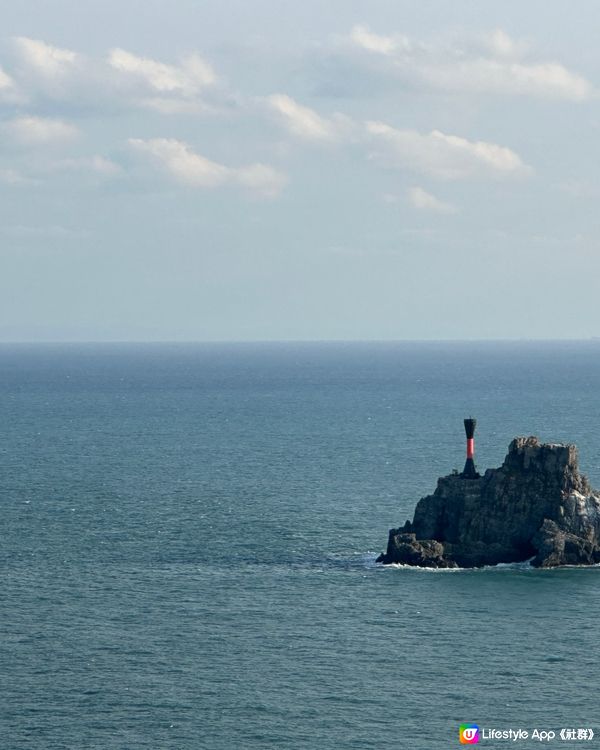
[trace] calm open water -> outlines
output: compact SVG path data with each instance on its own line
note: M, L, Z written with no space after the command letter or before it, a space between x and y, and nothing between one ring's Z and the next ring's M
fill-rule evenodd
M513 436L533 433L546 440L577 442L584 472L600 487L600 341L576 343L0 346L0 499L2 504L0 614L0 745L1 749L195 750L321 750L403 748L430 750L458 747L458 725L467 721L494 728L594 728L599 736L592 742L551 744L568 747L600 747L600 568L535 571L522 566L474 571L436 572L376 566L373 558L385 547L388 529L411 517L416 500L434 489L437 477L464 463L463 417L478 417L476 462L480 468L499 465ZM482 747L540 747L540 742L481 741Z

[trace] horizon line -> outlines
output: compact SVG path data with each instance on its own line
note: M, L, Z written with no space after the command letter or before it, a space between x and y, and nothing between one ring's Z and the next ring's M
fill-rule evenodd
M339 338L307 339L302 338L294 339L154 339L14 339L0 340L0 346L11 345L84 345L103 344L126 345L179 345L194 344L198 345L219 344L245 345L252 344L262 345L269 344L409 344L426 343L430 344L441 343L567 343L600 342L600 336L590 336L583 338L558 338L525 337L513 338L509 337L487 338L430 338L414 339L410 338L360 339Z

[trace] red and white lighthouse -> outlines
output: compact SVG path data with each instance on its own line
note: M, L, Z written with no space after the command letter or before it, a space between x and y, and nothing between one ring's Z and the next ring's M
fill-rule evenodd
M474 462L474 434L476 426L476 419L469 417L468 419L464 419L464 424L467 441L466 461L462 475L465 478L477 478L481 475L477 473Z

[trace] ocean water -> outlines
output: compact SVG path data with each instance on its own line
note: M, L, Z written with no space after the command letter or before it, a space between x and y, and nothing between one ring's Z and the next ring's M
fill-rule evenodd
M435 750L458 746L458 724L468 722L500 729L594 728L599 738L565 746L592 747L600 741L600 568L535 571L522 564L474 571L428 571L375 565L375 556L385 547L388 529L410 518L417 499L433 490L437 477L464 463L463 417L477 416L476 462L480 470L500 464L514 435L536 434L544 440L577 442L583 471L600 487L600 341L572 343L508 343L0 346L0 562L0 748L13 749L322 750L400 748ZM508 747L507 741L481 740L483 748Z

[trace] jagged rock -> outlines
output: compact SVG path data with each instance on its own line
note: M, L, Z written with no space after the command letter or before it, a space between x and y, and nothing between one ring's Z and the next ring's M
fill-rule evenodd
M378 558L378 562L434 567L474 567L529 560L537 567L592 564L600 562L600 494L592 490L587 479L579 473L576 447L572 445L543 444L535 437L513 439L502 467L487 470L483 477L469 478L454 474L440 478L434 493L421 499L417 504L412 522L407 521L403 528L390 530L387 551Z
M457 567L456 563L450 560L444 559L444 547L439 541L431 540L417 541L415 533L404 533L403 530L396 530L392 529L390 532L390 538L388 546L392 545L398 556L402 558L402 562L406 564L422 567Z

